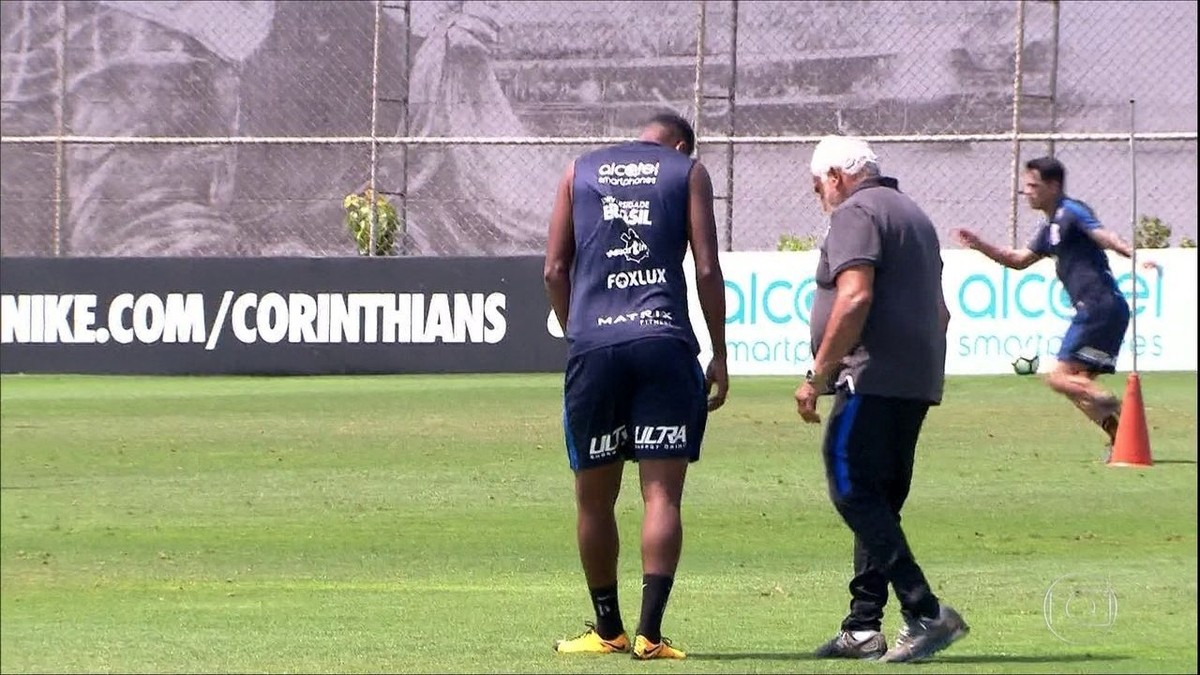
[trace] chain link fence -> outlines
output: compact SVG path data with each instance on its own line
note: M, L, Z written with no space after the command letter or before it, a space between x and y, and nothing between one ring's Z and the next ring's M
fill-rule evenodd
M540 254L556 180L573 157L600 144L632 136L649 113L665 107L693 119L699 132L699 155L715 178L722 242L731 250L774 250L782 235L817 235L825 228L806 175L813 140L828 132L873 138L885 172L897 176L944 230L968 224L999 240L1024 241L1037 219L1014 194L1015 171L1032 156L1055 153L1069 167L1068 191L1095 206L1106 223L1127 233L1130 225L1129 98L1138 99L1138 140L1139 212L1162 218L1179 236L1197 237L1196 3L1012 0L909 3L686 0L671 2L453 2L397 0L291 1L7 0L1 4L0 254L38 256L352 256L360 253L344 221L343 199L372 187L396 207L402 229L393 253L403 256Z

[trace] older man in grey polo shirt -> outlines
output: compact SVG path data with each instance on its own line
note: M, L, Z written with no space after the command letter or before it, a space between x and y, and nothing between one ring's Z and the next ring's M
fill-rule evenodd
M811 328L815 364L795 394L800 415L808 423L820 423L815 400L824 393L835 395L822 447L832 503L856 537L850 609L837 636L818 649L816 656L911 661L926 658L966 635L969 629L959 614L937 599L909 548L900 524L900 512L910 489L916 444L929 406L940 404L943 391L948 313L941 290L942 263L937 233L925 212L898 188L897 180L880 175L876 157L864 140L830 135L817 144L811 163L813 187L831 221L820 250ZM905 624L890 651L880 628L890 582L900 602Z

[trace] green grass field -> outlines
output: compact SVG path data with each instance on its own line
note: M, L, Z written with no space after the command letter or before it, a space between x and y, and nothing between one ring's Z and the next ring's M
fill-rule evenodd
M944 406L930 413L904 518L911 543L940 596L961 610L972 626L971 636L924 665L893 665L810 661L808 651L834 633L846 608L852 540L828 501L819 452L820 428L802 424L794 411L792 379L737 379L727 406L711 418L703 459L691 472L685 499L686 548L663 631L691 655L686 662L636 663L625 657L558 657L551 640L578 633L591 612L575 550L572 482L561 443L560 378L547 376L251 378L4 377L0 382L3 507L0 667L6 672L879 672L1197 672L1197 571L1196 374L1142 375L1156 466L1149 469L1110 468L1100 463L1103 435L1033 377L952 378ZM634 473L629 472L619 506L624 546L621 589L626 625L636 625L640 586L637 534L640 508ZM1044 609L1048 588L1068 574L1049 596L1058 637L1047 627ZM1117 599L1116 621L1106 624L1108 587ZM899 623L893 599L885 627L891 640ZM1105 380L1121 391L1124 377Z

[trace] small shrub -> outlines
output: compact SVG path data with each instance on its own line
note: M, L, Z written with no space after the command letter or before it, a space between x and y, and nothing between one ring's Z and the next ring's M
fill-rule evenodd
M346 196L343 203L346 214L345 223L355 242L359 255L370 255L371 209L372 190L366 189L362 194L354 193ZM376 195L375 200L376 219L375 230L375 256L395 255L395 246L397 233L400 227L399 217L395 208L385 197Z
M817 238L812 235L796 236L798 235L783 234L780 237L777 247L777 251L808 251L816 249L817 245Z
M1156 249L1169 247L1171 228L1157 217L1143 215L1139 219L1135 235L1135 247L1143 249Z

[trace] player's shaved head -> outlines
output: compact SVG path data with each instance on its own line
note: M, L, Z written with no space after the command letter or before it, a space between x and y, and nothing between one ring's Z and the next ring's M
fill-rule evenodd
M681 151L690 156L695 148L695 133L691 124L680 115L669 112L655 114L646 124L640 137L644 140L654 141L667 146L675 146L682 144Z

